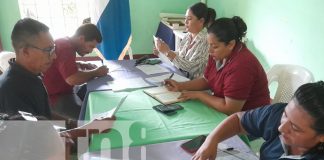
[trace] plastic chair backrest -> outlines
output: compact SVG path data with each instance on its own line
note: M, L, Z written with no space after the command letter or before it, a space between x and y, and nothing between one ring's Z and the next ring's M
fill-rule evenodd
M307 69L301 66L296 65L282 64L276 64L267 72L267 76L269 85L274 82L278 82L278 86L274 97L272 103L284 102L288 103L291 99L294 93L300 85L307 83L315 81L314 80L313 74Z
M8 61L12 58L15 58L16 56L14 52L13 52L4 51L0 52L0 69L3 73L8 67L9 69L9 65Z

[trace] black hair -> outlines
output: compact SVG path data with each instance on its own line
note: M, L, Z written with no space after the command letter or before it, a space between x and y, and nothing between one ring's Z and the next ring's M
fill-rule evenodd
M199 19L204 18L205 22L204 20L204 26L207 27L209 23L210 24L214 22L216 17L216 11L212 8L208 8L205 3L200 2L198 3L197 3L189 7L190 11Z
M95 40L99 43L101 43L102 39L102 38L101 34L99 30L96 26L96 25L90 23L86 23L82 25L76 30L76 31L74 35L75 36L84 36L86 42L87 41L91 41Z
M309 113L314 120L314 125L311 127L319 134L324 134L324 124L323 126L324 118L324 84L323 80L318 82L305 84L299 87L295 93L294 92L293 100L308 113Z
M11 36L12 44L17 54L18 50L19 49L26 46L28 41L32 38L38 36L40 32L49 32L49 27L44 24L36 20L29 18L23 18L25 19L18 20L16 24L14 26Z
M226 44L233 40L236 40L236 42L241 42L243 37L246 35L247 27L245 23L240 17L236 16L232 17L234 18L220 18L216 20L215 21L209 28L208 26L208 33L212 33L213 34L217 37L220 42L224 42Z

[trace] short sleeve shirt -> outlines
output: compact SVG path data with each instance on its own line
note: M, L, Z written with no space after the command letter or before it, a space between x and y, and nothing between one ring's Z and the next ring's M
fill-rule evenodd
M265 71L257 59L247 48L244 44L241 43L236 45L230 56L226 61L222 68L217 68L215 60L210 56L208 62L207 66L205 70L204 76L208 83L209 87L213 92L214 96L223 98L228 97L239 100L246 100L246 101L242 109L243 111L251 109L265 105L270 104L270 97L268 87L268 83Z
M74 46L72 44L69 38L63 38L55 41L56 48L55 52L56 54L56 58L50 68L44 74L44 83L47 89L49 95L53 95L67 93L67 94L72 93L74 87L70 85L64 80L78 71L78 69L76 63L76 50Z

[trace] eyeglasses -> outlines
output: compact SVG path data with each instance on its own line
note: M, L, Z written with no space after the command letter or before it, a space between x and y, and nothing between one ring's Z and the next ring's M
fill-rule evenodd
M38 47L31 44L26 43L28 44L26 45L32 48L34 48L40 50L45 53L49 54L50 57L55 51L56 46L55 45L50 47L44 48L43 49Z

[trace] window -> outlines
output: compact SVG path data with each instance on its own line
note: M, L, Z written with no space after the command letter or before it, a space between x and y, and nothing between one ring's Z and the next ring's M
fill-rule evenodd
M52 35L54 39L72 35L78 27L82 24L84 20L90 17L89 4L91 0L19 0L19 5L21 16L22 18L29 17L40 21L49 26Z

